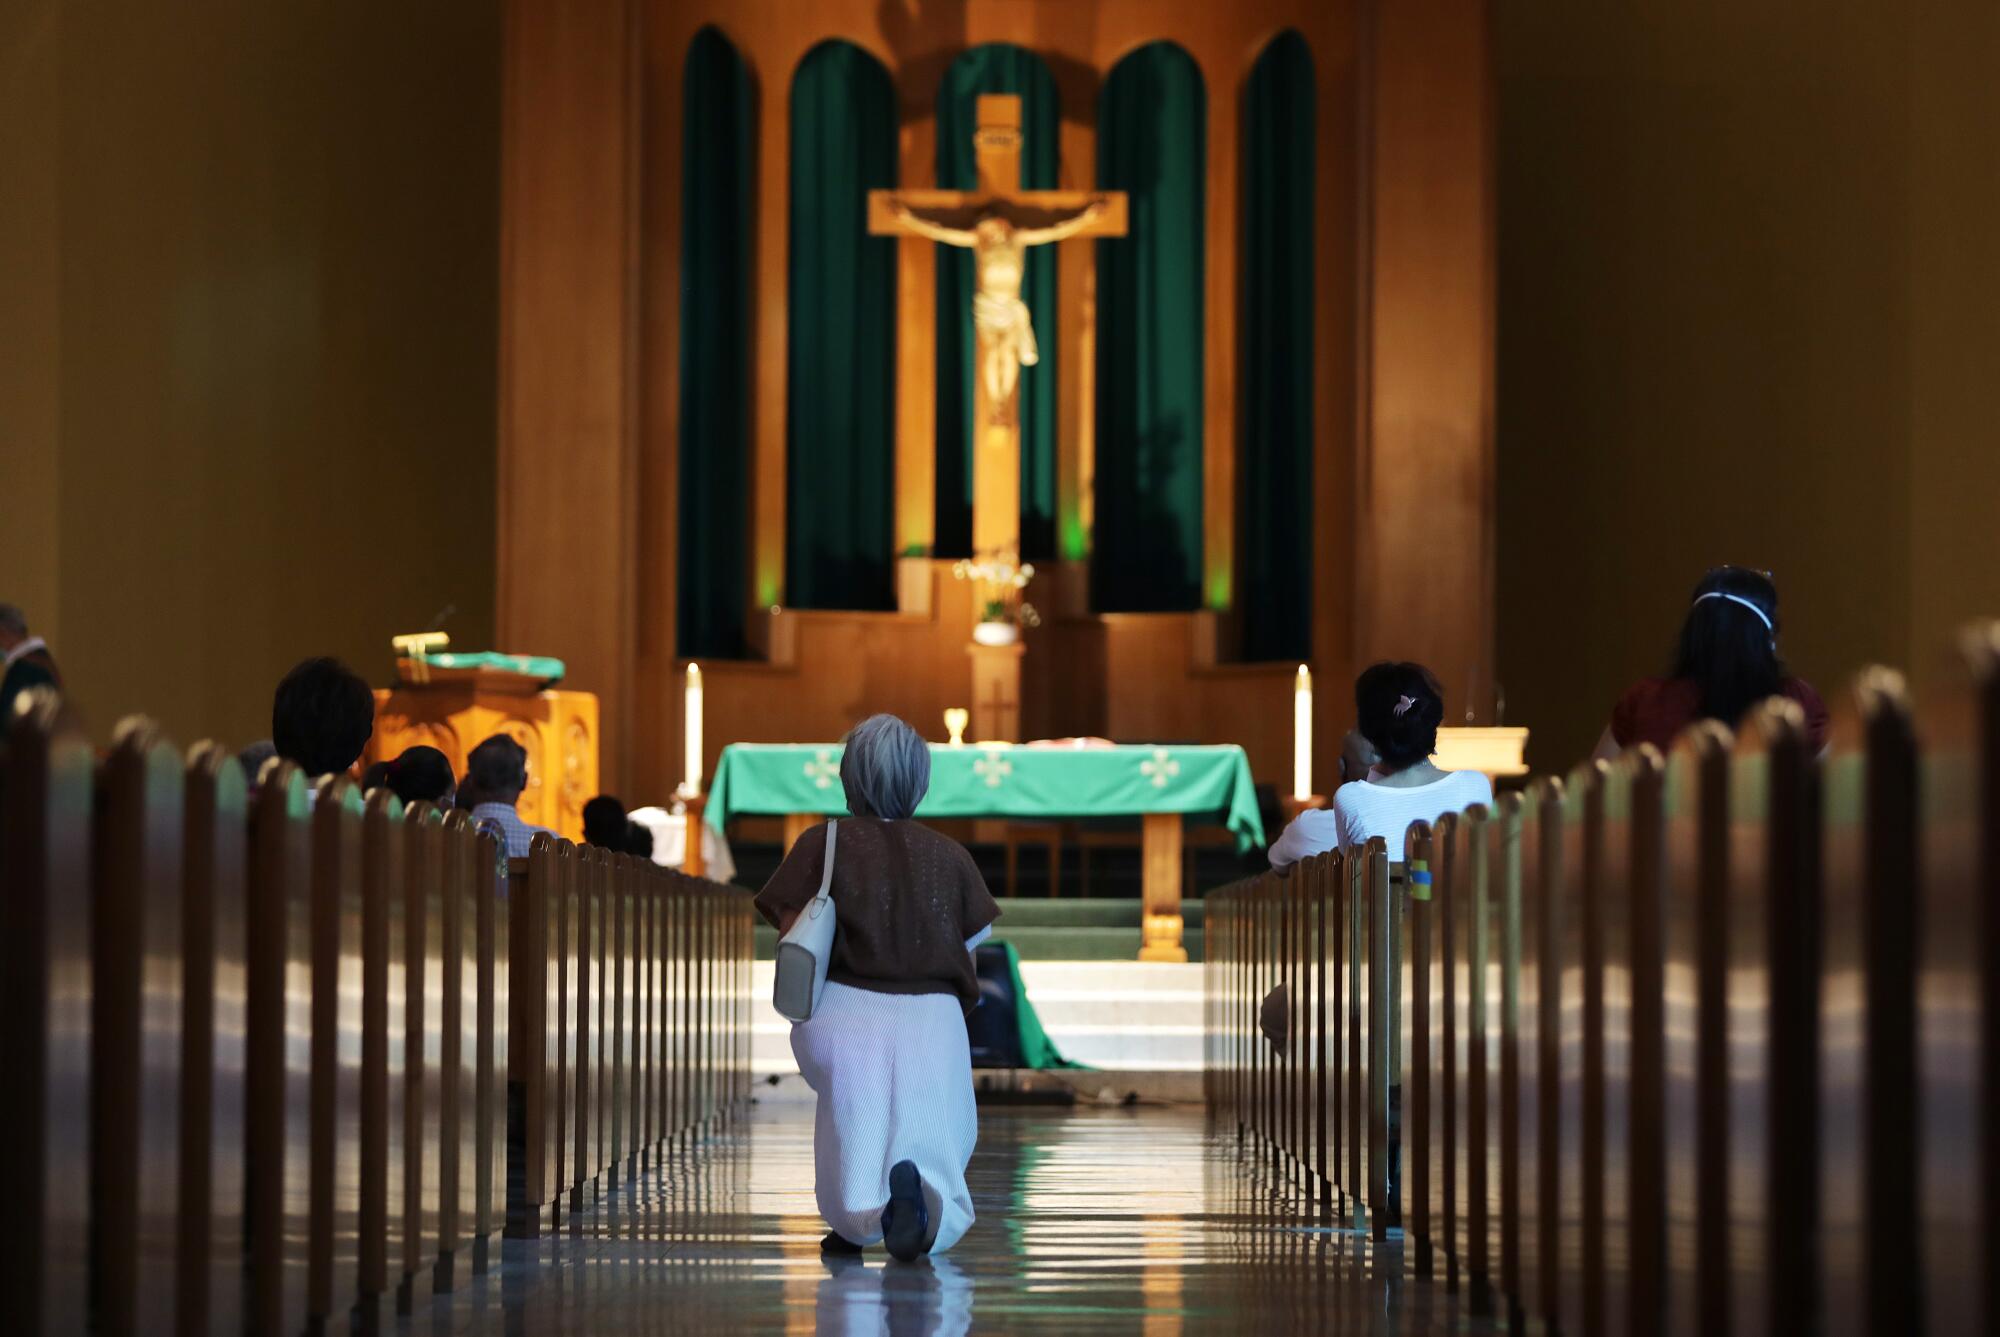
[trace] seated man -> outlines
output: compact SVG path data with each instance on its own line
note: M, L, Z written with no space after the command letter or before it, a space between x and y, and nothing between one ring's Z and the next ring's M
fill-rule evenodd
M275 692L272 716L272 742L278 756L296 763L309 778L348 772L363 753L373 730L375 698L367 683L335 658L317 657L302 661L285 676Z
M493 735L474 748L468 758L468 782L479 797L470 814L478 827L495 829L504 841L508 858L527 857L533 835L548 829L523 822L515 807L527 783L527 753L519 743L505 735Z

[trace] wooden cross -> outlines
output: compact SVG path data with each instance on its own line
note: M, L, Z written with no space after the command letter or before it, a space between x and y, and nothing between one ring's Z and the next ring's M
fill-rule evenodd
M976 729L980 736L979 741L1017 741L1018 721L1017 693L1010 693L1004 680L1008 675L995 673L990 680L990 690L985 697L977 702L985 729ZM1001 663L1014 665L1012 677L1018 683L1018 656L1004 658Z
M1014 95L983 95L977 98L975 145L978 184L974 190L873 190L868 195L868 221L871 234L924 238L973 250L978 287L973 304L980 362L975 382L974 553L998 556L1019 552L1019 450L1018 369L1039 359L1027 310L1019 295L1027 247L1076 237L1123 236L1127 230L1127 198L1123 192L1020 190L1021 99Z

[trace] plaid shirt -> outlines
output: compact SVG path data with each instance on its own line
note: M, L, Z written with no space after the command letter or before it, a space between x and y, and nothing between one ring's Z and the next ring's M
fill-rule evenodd
M504 839L507 858L523 858L527 856L533 835L549 829L524 822L513 805L499 802L478 803L472 810L471 816L475 826L481 829L493 829Z

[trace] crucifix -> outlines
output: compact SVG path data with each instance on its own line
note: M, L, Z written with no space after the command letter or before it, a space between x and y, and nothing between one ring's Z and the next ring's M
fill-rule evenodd
M1020 188L1021 100L1015 95L983 95L977 98L975 144L977 183L975 191L919 190L872 190L867 198L870 234L919 237L973 251L977 282L971 312L977 338L979 374L975 376L973 550L976 558L1018 562L1020 514L1020 439L1018 385L1021 367L1038 364L1039 354L1029 311L1020 294L1027 248L1071 238L1126 235L1127 197L1119 191L1025 191ZM975 693L982 679L1004 681L1001 692L1019 700L1019 647L975 646ZM1002 650L1006 669L997 662L981 673L979 650ZM1018 711L987 710L994 725ZM1011 730L982 737L1011 738Z

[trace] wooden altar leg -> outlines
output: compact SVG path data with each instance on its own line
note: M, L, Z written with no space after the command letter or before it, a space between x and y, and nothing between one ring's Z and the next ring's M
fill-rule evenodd
M784 819L783 842L783 854L788 855L801 836L814 825L822 820L817 814L787 814Z
M705 801L702 796L696 795L685 800L685 813L686 831L682 871L690 877L704 877L706 872L703 836L703 816ZM789 839L786 846L789 851Z
M1181 912L1183 837L1182 816L1177 813L1149 813L1142 816L1142 944L1139 956L1140 961L1185 963L1188 959L1183 943L1183 922Z

